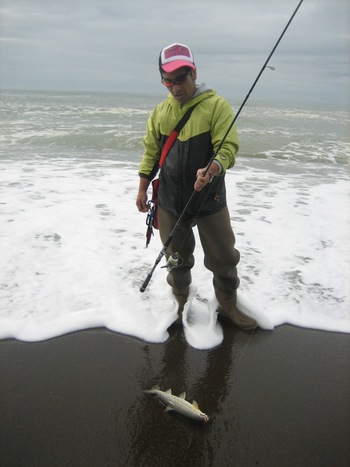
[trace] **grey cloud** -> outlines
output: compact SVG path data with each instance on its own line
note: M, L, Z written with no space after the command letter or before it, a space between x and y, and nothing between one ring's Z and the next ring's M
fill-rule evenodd
M201 81L206 81L229 97L241 97L252 83L295 8L298 2L275 0L266 3L259 0L219 0L215 2L190 0L175 4L157 0L63 0L59 2L51 0L3 0L1 8L0 77L2 88L33 88L78 90L162 92L157 71L157 60L160 49L171 42L180 41L192 46ZM347 0L304 0L303 4L270 62L276 67L275 73L264 74L258 96L267 100L273 98L276 82L282 94L292 102L299 87L298 95L309 95L314 100L324 101L329 94L331 101L345 102L349 69L349 22L350 7ZM310 92L310 82L317 82L315 90ZM329 92L332 82L335 89Z

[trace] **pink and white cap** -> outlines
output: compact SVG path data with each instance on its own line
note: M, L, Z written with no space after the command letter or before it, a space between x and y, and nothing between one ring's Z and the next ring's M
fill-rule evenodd
M166 72L166 73L170 73L182 67L189 67L193 69L196 69L194 62L193 56L190 48L185 45L179 43L175 43L166 47L161 51L159 59L159 68Z

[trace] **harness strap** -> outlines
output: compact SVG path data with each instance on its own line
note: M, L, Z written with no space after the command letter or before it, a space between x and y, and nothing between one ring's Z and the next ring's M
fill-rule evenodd
M173 130L171 132L162 150L161 156L159 162L159 167L162 168L164 161L170 150L177 138L181 130L187 122L189 119L194 109L198 103L197 103L191 107L184 115Z

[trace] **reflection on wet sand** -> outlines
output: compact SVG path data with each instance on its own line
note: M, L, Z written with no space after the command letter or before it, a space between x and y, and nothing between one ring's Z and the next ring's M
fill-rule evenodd
M64 466L159 467L267 466L274 465L323 466L334 465L334 452L339 467L348 466L350 429L349 409L350 368L348 362L350 344L349 335L308 330L290 326L280 326L272 332L258 329L252 334L243 332L223 322L224 340L219 347L205 351L192 349L185 340L182 327L171 328L169 340L163 344L152 344L100 329L84 331L39 343L28 343L6 340L0 341L0 370L1 374L0 397L1 414L0 429L0 464L9 467L22 465L60 467ZM207 424L201 426L175 414L165 413L162 404L142 392L157 383L164 389L171 388L176 395L186 390L188 400L196 399L199 405L211 418Z
M128 413L127 428L129 436L133 443L128 454L128 465L152 466L157 465L213 465L213 440L209 441L208 436L214 425L220 417L221 407L230 391L230 380L235 359L234 352L234 333L232 329L227 332L223 344L219 347L206 352L195 350L189 346L184 338L182 327L172 326L170 340L163 347L158 359L154 357L149 346L144 346L144 358L146 364L141 374L136 377L143 388L148 388L158 383L163 390L171 388L174 394L187 393L187 400L191 401L195 399L203 411L209 415L210 419L207 427L172 413L163 413L164 407L155 399L144 397L140 397ZM216 432L214 439L220 444L220 432ZM226 426L225 431L231 428Z

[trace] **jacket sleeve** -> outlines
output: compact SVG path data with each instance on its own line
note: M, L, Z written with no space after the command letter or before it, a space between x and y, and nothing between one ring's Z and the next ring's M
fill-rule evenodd
M226 133L233 121L234 115L231 105L223 98L219 98L213 113L211 133L211 137L213 148L215 153ZM239 148L239 141L236 127L234 124L219 151L218 155L214 158L221 164L224 172L235 164L235 158Z
M160 148L160 134L158 121L157 114L157 108L155 108L152 113L148 119L146 127L146 133L143 139L143 143L144 151L142 160L139 169L139 176L151 180L154 178L159 168Z

